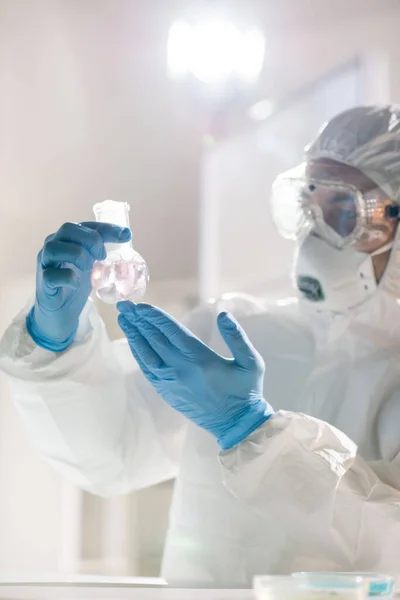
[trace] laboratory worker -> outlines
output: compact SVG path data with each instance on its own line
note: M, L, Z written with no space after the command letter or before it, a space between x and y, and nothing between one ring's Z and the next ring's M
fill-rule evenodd
M129 240L130 231L106 224L66 224L47 239L38 257L35 299L8 327L1 343L1 368L9 375L16 405L39 452L79 487L108 498L176 478L162 573L172 585L247 586L256 573L284 573L299 570L349 570L398 572L400 551L400 234L397 226L400 202L400 108L393 106L356 107L339 115L321 129L315 141L306 148L303 164L277 178L272 190L271 209L281 234L297 239L293 278L299 298L274 306L245 295L231 295L198 308L185 320L185 327L157 308L144 304L119 303L119 323L127 339L111 343L89 296L92 261L105 258L104 242Z

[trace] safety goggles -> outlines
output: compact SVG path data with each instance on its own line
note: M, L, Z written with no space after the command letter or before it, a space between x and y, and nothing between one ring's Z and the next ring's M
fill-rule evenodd
M308 231L313 230L334 247L342 248L356 244L363 236L369 240L382 238L390 222L398 219L399 210L379 187L364 193L350 184L332 180L325 180L306 177L304 165L300 166L278 177L272 187L271 206L273 219L280 234L285 238L294 239L302 238Z

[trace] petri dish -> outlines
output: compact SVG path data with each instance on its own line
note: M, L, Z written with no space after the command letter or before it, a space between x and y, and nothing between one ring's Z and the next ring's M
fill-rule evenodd
M315 573L300 572L298 573L293 573L293 577L310 580L315 579L320 580L324 578L330 579L332 576L352 579L355 577L360 577L367 583L368 595L371 598L391 598L394 596L395 588L395 579L392 575L367 572L341 572L325 573L321 572Z
M354 575L350 576L347 574L343 576L337 573L316 574L303 573L293 576L259 576L254 578L253 585L254 592L257 600L366 600L368 597L368 583L362 576Z
M395 590L395 579L390 575L379 573L373 573L363 572L351 572L315 573L293 573L292 577L298 577L302 579L309 579L316 578L319 580L324 577L329 578L336 576L343 578L347 577L351 579L355 577L360 577L367 582L368 588L368 596L371 598L392 598Z

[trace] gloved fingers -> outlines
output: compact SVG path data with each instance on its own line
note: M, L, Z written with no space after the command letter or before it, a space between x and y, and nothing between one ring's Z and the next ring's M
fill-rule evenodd
M140 317L136 317L135 321L135 325L142 335L167 365L171 365L173 361L182 356L182 351L172 344L169 340L167 336L163 334L160 330L151 323Z
M184 353L190 355L194 354L200 358L206 352L211 350L204 344L188 329L167 313L156 307L143 303L141 303L135 306L135 313L137 318L151 324L163 334L171 344Z
M68 268L48 268L43 271L42 276L44 285L48 294L51 295L57 294L58 288L65 287L72 289L78 289L80 285L79 279L73 270Z
M223 312L218 315L217 322L218 328L221 335L232 354L237 364L247 369L254 368L254 367L262 369L264 365L262 359L251 343L242 327L239 324L233 317L233 316L226 312Z
M137 329L153 349L163 360L166 364L170 364L172 359L179 355L180 351L170 343L169 339L158 329L151 323L140 317L140 313L136 311L136 305L128 301L118 302L117 307L128 321L137 328Z
M158 354L154 350L136 327L126 316L120 314L118 317L118 323L126 337L133 355L146 377L154 382L154 377L161 371L164 366L164 362Z
M54 238L55 234L56 233L53 233L49 235L45 238L44 243L44 245L48 242Z
M135 316L135 314L136 304L130 301L118 301L116 305L117 310L123 315L129 317L129 315Z
M131 238L131 232L129 228L119 226L114 224L99 222L82 222L81 225L92 230L96 231L101 236L103 243L123 243L128 242Z
M105 243L116 242L122 243L128 241L131 236L129 229L106 223L87 222L89 223L64 223L53 237L51 241L60 241L77 244L84 248L95 260L104 260L106 257Z
M52 267L57 268L63 263L67 263L72 264L82 271L87 271L91 270L94 261L91 255L80 245L73 243L69 243L52 239L45 244L42 251L40 261L42 268L45 269Z
M104 260L106 257L106 252L101 235L95 230L78 223L64 223L52 238L52 242L59 241L76 244L87 250L94 260Z

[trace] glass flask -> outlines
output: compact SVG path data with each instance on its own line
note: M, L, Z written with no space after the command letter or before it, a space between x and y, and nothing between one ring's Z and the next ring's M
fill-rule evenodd
M142 256L135 251L131 240L123 243L105 243L107 258L103 261L96 261L93 266L91 277L92 287L98 297L107 304L113 304L123 300L136 300L144 295L149 278L147 266ZM94 214L97 222L106 222L125 227L130 228L129 217L129 203L110 200L106 200L93 206Z

